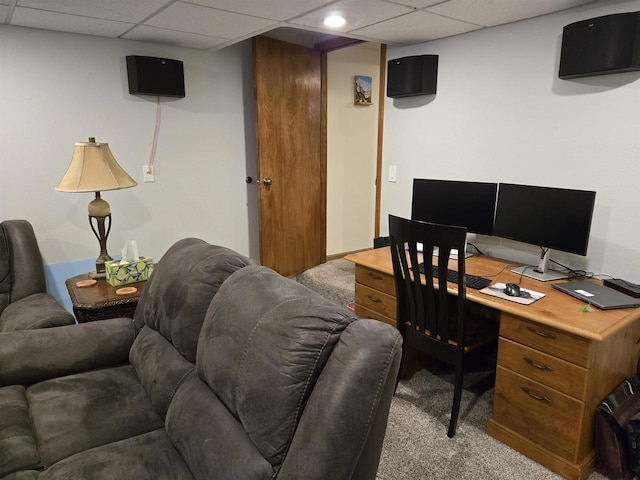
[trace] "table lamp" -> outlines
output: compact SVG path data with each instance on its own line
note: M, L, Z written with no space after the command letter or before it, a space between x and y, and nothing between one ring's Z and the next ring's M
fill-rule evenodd
M124 170L117 162L111 152L107 143L96 143L95 138L90 137L88 142L79 142L75 143L73 155L68 169L56 187L56 191L69 192L95 192L95 198L89 203L88 210L89 223L100 245L100 254L96 260L96 272L88 274L93 277L100 277L105 275L105 262L113 259L107 252L106 242L111 228L111 215L109 203L101 198L100 191L124 189L138 185Z

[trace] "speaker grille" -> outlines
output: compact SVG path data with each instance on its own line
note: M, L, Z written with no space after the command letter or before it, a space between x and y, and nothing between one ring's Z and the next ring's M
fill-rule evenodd
M564 26L563 33L559 73L559 77L564 79L640 70L640 37L639 33L640 12L633 12L609 15L581 21Z
M387 96L393 98L421 95L435 94L437 87L437 77L438 55L422 55L420 56L411 56L389 60L387 63Z

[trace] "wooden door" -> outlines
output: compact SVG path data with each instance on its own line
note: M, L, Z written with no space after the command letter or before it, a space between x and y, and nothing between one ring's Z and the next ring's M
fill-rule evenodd
M285 276L294 274L324 262L326 258L326 149L324 145L326 138L322 94L322 64L320 51L264 37L255 37L254 42L254 69L256 96L256 119L258 176L260 180L258 197L259 209L261 263Z

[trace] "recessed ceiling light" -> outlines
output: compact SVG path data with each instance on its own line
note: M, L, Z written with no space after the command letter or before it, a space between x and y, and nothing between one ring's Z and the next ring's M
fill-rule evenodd
M333 15L328 17L324 20L324 24L328 27L333 28L337 28L343 26L346 22L346 20L342 17L338 15Z

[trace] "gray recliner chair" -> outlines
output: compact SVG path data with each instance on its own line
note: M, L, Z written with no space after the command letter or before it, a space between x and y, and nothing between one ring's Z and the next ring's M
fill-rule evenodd
M401 337L394 327L372 320L358 320L349 312L304 287L229 250L189 238L173 246L159 262L139 302L134 321L122 318L43 330L0 333L0 476L3 480L146 479L321 480L375 479L401 352Z
M72 314L68 312L50 295L46 293L46 286L43 262L34 231L30 223L25 220L8 220L0 223L0 332L41 328L75 324L75 319Z

